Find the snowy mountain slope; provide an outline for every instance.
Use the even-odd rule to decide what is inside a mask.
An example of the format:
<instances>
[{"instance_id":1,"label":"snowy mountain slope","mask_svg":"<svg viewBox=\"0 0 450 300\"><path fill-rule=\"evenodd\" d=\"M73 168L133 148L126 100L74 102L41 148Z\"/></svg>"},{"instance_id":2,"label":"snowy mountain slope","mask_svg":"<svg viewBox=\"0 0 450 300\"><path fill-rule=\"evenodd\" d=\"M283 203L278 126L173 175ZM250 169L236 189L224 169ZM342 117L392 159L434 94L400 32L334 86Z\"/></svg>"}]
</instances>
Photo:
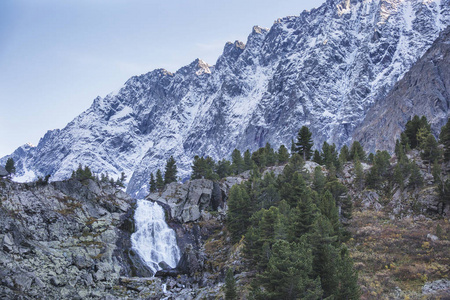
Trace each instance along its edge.
<instances>
[{"instance_id":1,"label":"snowy mountain slope","mask_svg":"<svg viewBox=\"0 0 450 300\"><path fill-rule=\"evenodd\" d=\"M123 170L129 176L128 193L146 193L149 174L159 168L163 168L168 157L174 155L182 178L189 176L191 159L196 155L209 155L216 159L228 155L234 148L255 150L269 142L276 148L281 144L290 145L290 141L302 125L308 125L312 131L315 145L319 147L326 140L340 146L350 141L353 132L363 120L368 109L385 95L419 57L427 50L443 28L450 24L450 0L344 0L329 0L320 7L293 17L278 19L269 30L255 26L246 43L238 42L225 44L223 53L213 67L199 59L174 73L161 69L129 79L118 93L95 99L91 107L61 130L49 132L36 147L14 152L13 157L20 164L19 173L33 172L37 175L53 174L53 180L67 177L79 163L91 166L96 172L107 171L116 177Z\"/></svg>"},{"instance_id":2,"label":"snowy mountain slope","mask_svg":"<svg viewBox=\"0 0 450 300\"><path fill-rule=\"evenodd\" d=\"M385 98L373 105L366 115L363 123L354 131L354 139L358 140L365 148L373 151L377 149L384 149L394 152L396 139L400 138L400 134L404 130L406 122L415 115L426 116L431 124L431 128L436 137L439 135L441 127L446 123L449 115L450 97L450 26L441 32L440 36L427 51L413 66L394 87ZM383 131L383 136L376 133Z\"/></svg>"}]
</instances>

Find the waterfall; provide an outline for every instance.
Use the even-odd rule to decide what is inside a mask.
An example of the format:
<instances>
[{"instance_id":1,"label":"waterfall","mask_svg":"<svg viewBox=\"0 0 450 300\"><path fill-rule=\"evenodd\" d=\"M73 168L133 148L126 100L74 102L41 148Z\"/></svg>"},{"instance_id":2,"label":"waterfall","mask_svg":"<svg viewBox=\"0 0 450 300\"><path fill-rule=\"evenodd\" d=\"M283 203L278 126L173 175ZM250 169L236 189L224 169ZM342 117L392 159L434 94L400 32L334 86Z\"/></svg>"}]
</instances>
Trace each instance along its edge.
<instances>
[{"instance_id":1,"label":"waterfall","mask_svg":"<svg viewBox=\"0 0 450 300\"><path fill-rule=\"evenodd\" d=\"M159 204L144 200L137 200L137 206L134 218L135 218L136 230L131 237L132 247L155 273L162 268L158 264L163 261L173 268L176 266L180 258L180 251L177 245L175 231L169 227L165 221L165 214L163 209Z\"/></svg>"}]
</instances>

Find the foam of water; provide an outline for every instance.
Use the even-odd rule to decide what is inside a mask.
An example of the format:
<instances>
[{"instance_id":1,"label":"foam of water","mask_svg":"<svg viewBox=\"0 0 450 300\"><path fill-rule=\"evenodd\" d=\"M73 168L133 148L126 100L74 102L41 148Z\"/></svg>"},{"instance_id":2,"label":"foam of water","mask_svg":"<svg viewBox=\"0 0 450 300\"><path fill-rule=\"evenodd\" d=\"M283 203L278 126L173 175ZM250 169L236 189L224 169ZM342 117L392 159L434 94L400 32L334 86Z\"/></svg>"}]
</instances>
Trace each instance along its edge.
<instances>
[{"instance_id":1,"label":"foam of water","mask_svg":"<svg viewBox=\"0 0 450 300\"><path fill-rule=\"evenodd\" d=\"M176 236L174 230L169 228L165 220L164 210L159 204L144 200L138 200L134 218L135 217L136 231L131 237L132 247L154 272L161 269L161 268L158 264L163 261L174 268L180 259L180 252L176 240Z\"/></svg>"}]
</instances>

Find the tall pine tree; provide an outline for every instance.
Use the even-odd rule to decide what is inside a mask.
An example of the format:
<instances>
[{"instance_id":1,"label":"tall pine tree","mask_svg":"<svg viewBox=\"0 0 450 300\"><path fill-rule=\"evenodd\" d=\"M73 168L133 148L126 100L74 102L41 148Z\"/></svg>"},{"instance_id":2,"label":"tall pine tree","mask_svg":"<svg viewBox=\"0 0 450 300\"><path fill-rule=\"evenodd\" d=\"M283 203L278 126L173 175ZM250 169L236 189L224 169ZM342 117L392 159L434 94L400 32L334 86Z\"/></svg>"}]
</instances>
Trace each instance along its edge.
<instances>
[{"instance_id":1,"label":"tall pine tree","mask_svg":"<svg viewBox=\"0 0 450 300\"><path fill-rule=\"evenodd\" d=\"M161 170L159 168L156 173L156 186L158 191L161 191L164 187L164 181Z\"/></svg>"},{"instance_id":2,"label":"tall pine tree","mask_svg":"<svg viewBox=\"0 0 450 300\"><path fill-rule=\"evenodd\" d=\"M232 162L231 166L234 174L240 174L244 169L244 162L241 153L238 149L234 149L231 156L232 158Z\"/></svg>"},{"instance_id":3,"label":"tall pine tree","mask_svg":"<svg viewBox=\"0 0 450 300\"><path fill-rule=\"evenodd\" d=\"M237 299L236 282L233 274L233 270L231 268L227 270L227 271L225 279L225 300L235 300Z\"/></svg>"},{"instance_id":4,"label":"tall pine tree","mask_svg":"<svg viewBox=\"0 0 450 300\"><path fill-rule=\"evenodd\" d=\"M176 182L177 180L177 168L175 159L174 159L172 155L167 161L165 169L164 179L164 183L167 184L171 183L172 182Z\"/></svg>"},{"instance_id":5,"label":"tall pine tree","mask_svg":"<svg viewBox=\"0 0 450 300\"><path fill-rule=\"evenodd\" d=\"M227 223L227 227L231 234L233 243L238 242L245 233L249 224L249 219L251 215L250 210L250 199L244 187L240 185L235 185L230 189L228 201Z\"/></svg>"},{"instance_id":6,"label":"tall pine tree","mask_svg":"<svg viewBox=\"0 0 450 300\"><path fill-rule=\"evenodd\" d=\"M359 299L361 294L359 286L357 282L358 280L358 275L357 271L353 268L353 261L349 254L348 249L344 246L341 247L339 258L338 274L339 282L339 287L336 299L355 300Z\"/></svg>"},{"instance_id":7,"label":"tall pine tree","mask_svg":"<svg viewBox=\"0 0 450 300\"><path fill-rule=\"evenodd\" d=\"M8 158L5 165L5 169L11 177L11 174L15 174L16 170L15 166L15 162L14 162L13 158L9 157L11 158Z\"/></svg>"},{"instance_id":8,"label":"tall pine tree","mask_svg":"<svg viewBox=\"0 0 450 300\"><path fill-rule=\"evenodd\" d=\"M311 287L311 279L307 276L311 273L312 267L312 257L310 248L304 241L298 244L280 240L275 243L272 248L272 254L269 260L267 269L262 274L258 276L258 282L265 290L256 290L255 295L257 299L304 299L306 295L312 292L307 288Z\"/></svg>"},{"instance_id":9,"label":"tall pine tree","mask_svg":"<svg viewBox=\"0 0 450 300\"><path fill-rule=\"evenodd\" d=\"M150 185L149 189L150 193L152 193L156 192L157 188L156 182L154 176L152 172L150 176L149 187Z\"/></svg>"},{"instance_id":10,"label":"tall pine tree","mask_svg":"<svg viewBox=\"0 0 450 300\"><path fill-rule=\"evenodd\" d=\"M289 159L289 153L287 149L284 145L281 145L278 150L277 157L278 155L278 163L282 164L286 163Z\"/></svg>"},{"instance_id":11,"label":"tall pine tree","mask_svg":"<svg viewBox=\"0 0 450 300\"><path fill-rule=\"evenodd\" d=\"M295 150L303 157L303 160L309 160L312 154L312 150L313 144L312 137L311 139L312 134L308 127L306 126L302 126L298 133L297 138L296 146Z\"/></svg>"}]
</instances>

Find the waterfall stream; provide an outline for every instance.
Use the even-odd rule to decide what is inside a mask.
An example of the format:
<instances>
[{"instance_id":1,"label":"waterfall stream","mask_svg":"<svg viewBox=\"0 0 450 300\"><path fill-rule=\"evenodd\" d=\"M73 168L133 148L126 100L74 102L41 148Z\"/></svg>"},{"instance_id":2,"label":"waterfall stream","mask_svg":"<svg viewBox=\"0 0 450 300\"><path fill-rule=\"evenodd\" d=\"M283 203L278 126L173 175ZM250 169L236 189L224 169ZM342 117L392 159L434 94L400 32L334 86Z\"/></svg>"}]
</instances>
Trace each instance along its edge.
<instances>
[{"instance_id":1,"label":"waterfall stream","mask_svg":"<svg viewBox=\"0 0 450 300\"><path fill-rule=\"evenodd\" d=\"M167 223L165 221L165 214L163 209L159 204L144 200L137 200L137 206L134 218L135 218L136 230L131 237L132 247L155 273L162 268L158 265L161 261L167 263L170 267L175 268L180 258L180 251L177 245L176 236L174 230L168 227Z\"/></svg>"}]
</instances>

